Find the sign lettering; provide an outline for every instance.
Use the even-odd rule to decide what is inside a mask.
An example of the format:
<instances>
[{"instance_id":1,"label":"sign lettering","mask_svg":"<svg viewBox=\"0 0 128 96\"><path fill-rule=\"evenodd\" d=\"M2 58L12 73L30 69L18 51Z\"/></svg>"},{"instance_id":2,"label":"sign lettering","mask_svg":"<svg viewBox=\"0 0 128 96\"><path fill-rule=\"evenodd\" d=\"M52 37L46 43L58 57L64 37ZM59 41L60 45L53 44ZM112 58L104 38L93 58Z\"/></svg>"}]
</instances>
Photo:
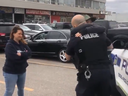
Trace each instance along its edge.
<instances>
[{"instance_id":1,"label":"sign lettering","mask_svg":"<svg viewBox=\"0 0 128 96\"><path fill-rule=\"evenodd\" d=\"M122 67L121 69L123 70L124 69L126 74L128 75L128 62L125 60L123 60Z\"/></svg>"},{"instance_id":2,"label":"sign lettering","mask_svg":"<svg viewBox=\"0 0 128 96\"><path fill-rule=\"evenodd\" d=\"M0 7L0 12L3 13L13 13L13 8Z\"/></svg>"},{"instance_id":3,"label":"sign lettering","mask_svg":"<svg viewBox=\"0 0 128 96\"><path fill-rule=\"evenodd\" d=\"M74 16L75 14L74 13L62 12L52 12L52 15L65 16Z\"/></svg>"},{"instance_id":4,"label":"sign lettering","mask_svg":"<svg viewBox=\"0 0 128 96\"><path fill-rule=\"evenodd\" d=\"M85 39L98 38L100 36L96 33L91 33L89 34L84 35L80 38L83 39L84 38Z\"/></svg>"},{"instance_id":5,"label":"sign lettering","mask_svg":"<svg viewBox=\"0 0 128 96\"><path fill-rule=\"evenodd\" d=\"M26 12L26 14L30 14L39 15L50 15L50 12L49 11L37 10L31 10L27 9Z\"/></svg>"},{"instance_id":6,"label":"sign lettering","mask_svg":"<svg viewBox=\"0 0 128 96\"><path fill-rule=\"evenodd\" d=\"M16 13L23 14L25 13L24 9L20 8L15 8L14 12Z\"/></svg>"}]
</instances>

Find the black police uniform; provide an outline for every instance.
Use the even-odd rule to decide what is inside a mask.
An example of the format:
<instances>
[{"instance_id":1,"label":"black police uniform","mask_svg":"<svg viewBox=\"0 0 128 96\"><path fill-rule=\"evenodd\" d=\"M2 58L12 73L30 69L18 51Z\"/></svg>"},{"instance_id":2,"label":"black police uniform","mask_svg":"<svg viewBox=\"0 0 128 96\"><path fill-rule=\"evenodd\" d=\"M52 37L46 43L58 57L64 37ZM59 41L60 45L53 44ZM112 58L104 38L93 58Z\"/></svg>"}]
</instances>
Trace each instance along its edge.
<instances>
[{"instance_id":1,"label":"black police uniform","mask_svg":"<svg viewBox=\"0 0 128 96\"><path fill-rule=\"evenodd\" d=\"M110 96L110 89L109 83L111 75L110 76L109 63L110 65L109 59L107 53L107 45L108 47L111 43L109 39L102 33L103 34L98 34L98 33L95 29L92 34L91 32L90 34L89 29L87 33L87 34L80 38L81 37L72 37L68 44L66 52L69 55L73 56L73 62L78 70L77 78L78 82L78 84L76 87L76 95L79 96L95 96L95 92L98 96ZM83 29L83 31L87 31L88 30ZM85 76L85 72L87 72L86 74ZM92 27L91 31L93 29ZM86 77L89 76L91 77Z\"/></svg>"}]
</instances>

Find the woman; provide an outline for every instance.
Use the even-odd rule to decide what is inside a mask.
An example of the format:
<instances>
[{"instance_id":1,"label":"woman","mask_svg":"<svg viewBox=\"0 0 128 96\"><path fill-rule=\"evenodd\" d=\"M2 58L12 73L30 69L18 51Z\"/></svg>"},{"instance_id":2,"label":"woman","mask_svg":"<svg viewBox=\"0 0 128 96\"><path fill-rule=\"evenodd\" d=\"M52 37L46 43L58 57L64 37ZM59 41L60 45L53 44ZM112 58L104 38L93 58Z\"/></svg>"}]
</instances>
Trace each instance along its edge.
<instances>
[{"instance_id":1,"label":"woman","mask_svg":"<svg viewBox=\"0 0 128 96\"><path fill-rule=\"evenodd\" d=\"M31 51L27 44L27 43L24 39L24 33L22 29L18 27L14 27L12 30L12 31L10 35L10 39L6 45L5 50L6 59L3 69L3 74L5 79L6 87L6 91L4 96L12 96L12 95L14 91L16 83L17 84L18 90L18 96L24 96L24 87L26 75L26 69L28 65L27 61L30 57L31 55Z\"/></svg>"}]
</instances>

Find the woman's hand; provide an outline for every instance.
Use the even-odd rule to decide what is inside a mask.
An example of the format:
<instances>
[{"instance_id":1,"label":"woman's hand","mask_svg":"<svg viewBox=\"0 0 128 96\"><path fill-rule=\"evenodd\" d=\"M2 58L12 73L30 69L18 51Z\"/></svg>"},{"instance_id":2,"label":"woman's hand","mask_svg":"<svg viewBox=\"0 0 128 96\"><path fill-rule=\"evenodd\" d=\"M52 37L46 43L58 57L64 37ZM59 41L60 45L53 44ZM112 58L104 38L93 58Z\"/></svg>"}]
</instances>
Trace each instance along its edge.
<instances>
[{"instance_id":1,"label":"woman's hand","mask_svg":"<svg viewBox=\"0 0 128 96\"><path fill-rule=\"evenodd\" d=\"M19 52L16 54L19 56L21 56L21 53Z\"/></svg>"},{"instance_id":2,"label":"woman's hand","mask_svg":"<svg viewBox=\"0 0 128 96\"><path fill-rule=\"evenodd\" d=\"M75 34L75 37L81 37L82 36L81 33L79 33L79 32Z\"/></svg>"}]
</instances>

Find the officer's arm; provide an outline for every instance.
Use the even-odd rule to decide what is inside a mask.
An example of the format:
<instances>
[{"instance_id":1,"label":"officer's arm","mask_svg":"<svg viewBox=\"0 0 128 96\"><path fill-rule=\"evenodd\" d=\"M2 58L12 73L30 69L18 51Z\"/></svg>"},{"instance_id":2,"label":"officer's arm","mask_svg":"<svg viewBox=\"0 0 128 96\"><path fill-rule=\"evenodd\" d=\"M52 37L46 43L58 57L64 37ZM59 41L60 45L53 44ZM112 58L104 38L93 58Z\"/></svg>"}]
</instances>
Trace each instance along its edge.
<instances>
[{"instance_id":1,"label":"officer's arm","mask_svg":"<svg viewBox=\"0 0 128 96\"><path fill-rule=\"evenodd\" d=\"M99 26L98 26L94 25L96 26L92 26L85 28L79 32L75 34L75 37L81 37L81 36L86 34L87 33L93 33L104 34L106 30L105 27Z\"/></svg>"},{"instance_id":2,"label":"officer's arm","mask_svg":"<svg viewBox=\"0 0 128 96\"><path fill-rule=\"evenodd\" d=\"M84 30L85 29L88 27L92 26L94 24L86 24L83 26L83 24L75 28L72 28L71 31L71 36L73 36L74 37L77 32L78 34L79 30L82 35L82 31L81 33L80 29L83 29L84 26ZM87 32L84 32L85 35Z\"/></svg>"},{"instance_id":3,"label":"officer's arm","mask_svg":"<svg viewBox=\"0 0 128 96\"><path fill-rule=\"evenodd\" d=\"M67 61L69 61L71 58L72 53L73 55L73 50L72 52L73 48L72 46L73 46L72 40L70 40L67 46L66 52L65 55Z\"/></svg>"},{"instance_id":4,"label":"officer's arm","mask_svg":"<svg viewBox=\"0 0 128 96\"><path fill-rule=\"evenodd\" d=\"M71 58L71 56L73 56L75 52L74 53L74 49L79 39L80 38L74 38L76 37L72 38L69 42L67 46L66 53L65 54L66 60L70 60Z\"/></svg>"}]
</instances>

